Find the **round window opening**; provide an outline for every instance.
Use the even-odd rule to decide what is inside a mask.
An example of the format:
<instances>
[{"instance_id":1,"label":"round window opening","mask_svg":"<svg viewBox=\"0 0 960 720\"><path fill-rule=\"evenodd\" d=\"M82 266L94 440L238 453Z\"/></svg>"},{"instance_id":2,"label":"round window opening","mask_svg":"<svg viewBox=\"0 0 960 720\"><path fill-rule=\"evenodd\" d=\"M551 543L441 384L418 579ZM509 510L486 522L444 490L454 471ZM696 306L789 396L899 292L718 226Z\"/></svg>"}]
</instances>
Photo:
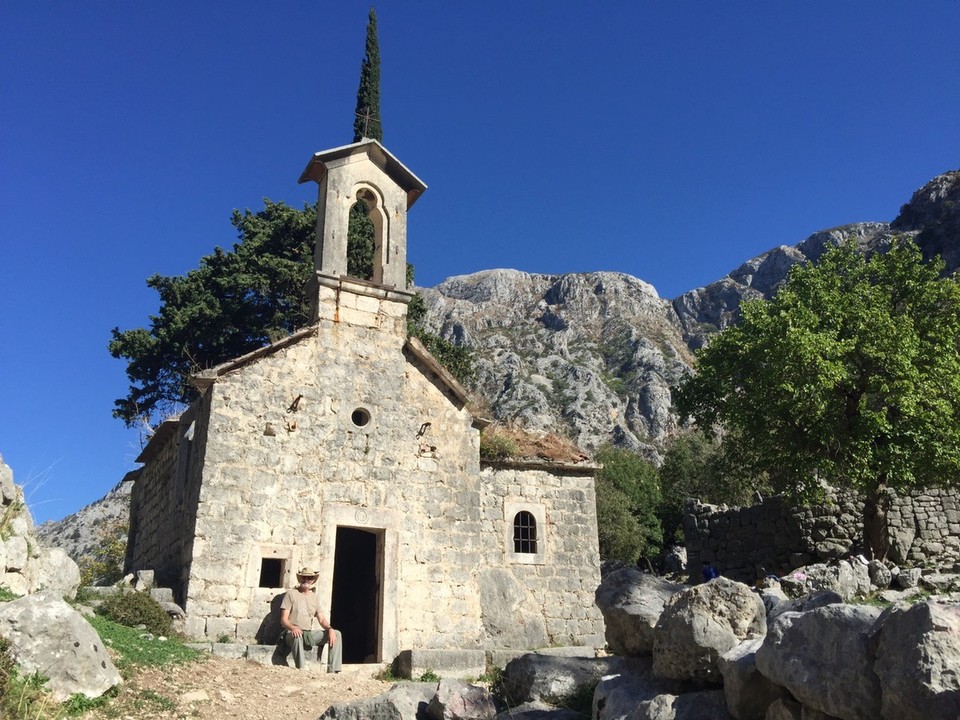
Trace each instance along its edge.
<instances>
[{"instance_id":1,"label":"round window opening","mask_svg":"<svg viewBox=\"0 0 960 720\"><path fill-rule=\"evenodd\" d=\"M363 408L357 408L352 412L351 419L353 424L359 427L364 427L370 422L370 412Z\"/></svg>"}]
</instances>

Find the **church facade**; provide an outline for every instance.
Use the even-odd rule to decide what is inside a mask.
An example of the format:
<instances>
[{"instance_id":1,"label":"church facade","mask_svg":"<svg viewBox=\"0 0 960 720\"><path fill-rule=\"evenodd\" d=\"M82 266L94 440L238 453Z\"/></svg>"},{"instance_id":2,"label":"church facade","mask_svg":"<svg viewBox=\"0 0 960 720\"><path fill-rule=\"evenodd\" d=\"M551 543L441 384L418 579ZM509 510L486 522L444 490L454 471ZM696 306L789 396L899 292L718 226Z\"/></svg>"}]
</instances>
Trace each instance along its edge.
<instances>
[{"instance_id":1,"label":"church facade","mask_svg":"<svg viewBox=\"0 0 960 720\"><path fill-rule=\"evenodd\" d=\"M406 310L412 294L406 287L406 213L427 187L375 139L314 154L300 180L319 184L313 324L284 339L194 377L202 396L183 414L162 424L142 452L132 494L127 570L153 569L159 583L173 587L187 614L187 634L196 639L274 642L277 599L303 565L320 570L317 590L333 624L344 633L345 662L390 662L406 651L518 651L557 645L603 646L603 622L593 600L600 576L593 465L539 462L483 462L480 458L480 421L469 413L465 390L406 329ZM366 203L376 231L374 274L369 281L346 277L348 211L360 199Z\"/></svg>"}]
</instances>

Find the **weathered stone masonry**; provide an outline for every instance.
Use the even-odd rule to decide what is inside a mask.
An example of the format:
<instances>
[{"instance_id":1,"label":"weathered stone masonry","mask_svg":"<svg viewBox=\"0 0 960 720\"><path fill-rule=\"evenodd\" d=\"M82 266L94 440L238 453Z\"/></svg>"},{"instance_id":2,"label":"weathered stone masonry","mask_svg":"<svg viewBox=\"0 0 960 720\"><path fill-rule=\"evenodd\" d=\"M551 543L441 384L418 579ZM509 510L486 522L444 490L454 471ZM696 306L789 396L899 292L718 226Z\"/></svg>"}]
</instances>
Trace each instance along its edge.
<instances>
[{"instance_id":1,"label":"weathered stone masonry","mask_svg":"<svg viewBox=\"0 0 960 720\"><path fill-rule=\"evenodd\" d=\"M702 560L714 562L727 577L753 582L760 567L777 575L812 562L845 557L862 551L863 502L856 493L834 493L829 495L826 503L806 508L794 508L780 495L755 506L741 508L709 505L689 500L686 507L685 536L691 573L697 574ZM901 495L891 492L887 521L891 560L907 566L920 566L932 562L943 564L960 560L960 493L953 489L932 488Z\"/></svg>"}]
</instances>

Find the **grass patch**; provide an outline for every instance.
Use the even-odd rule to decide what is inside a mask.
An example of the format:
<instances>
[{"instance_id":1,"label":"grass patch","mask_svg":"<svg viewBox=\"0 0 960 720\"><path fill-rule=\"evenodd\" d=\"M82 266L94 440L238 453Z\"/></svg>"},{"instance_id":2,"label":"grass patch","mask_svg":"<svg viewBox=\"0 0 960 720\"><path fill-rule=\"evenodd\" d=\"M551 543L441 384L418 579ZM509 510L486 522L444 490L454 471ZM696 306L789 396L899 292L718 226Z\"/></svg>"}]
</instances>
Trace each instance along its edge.
<instances>
[{"instance_id":1,"label":"grass patch","mask_svg":"<svg viewBox=\"0 0 960 720\"><path fill-rule=\"evenodd\" d=\"M595 682L582 686L559 702L561 707L565 708L584 716L588 718L592 716L593 699L597 685Z\"/></svg>"},{"instance_id":2,"label":"grass patch","mask_svg":"<svg viewBox=\"0 0 960 720\"><path fill-rule=\"evenodd\" d=\"M187 647L177 640L172 639L160 640L147 634L143 631L121 625L99 615L88 619L104 642L112 648L118 655L115 663L120 671L127 671L136 666L160 666L171 663L176 664L199 660L204 656L199 652Z\"/></svg>"},{"instance_id":3,"label":"grass patch","mask_svg":"<svg viewBox=\"0 0 960 720\"><path fill-rule=\"evenodd\" d=\"M0 603L9 602L20 598L21 597L13 593L6 588L0 588Z\"/></svg>"},{"instance_id":4,"label":"grass patch","mask_svg":"<svg viewBox=\"0 0 960 720\"><path fill-rule=\"evenodd\" d=\"M424 682L438 682L442 679L431 669L429 668L419 677L419 681Z\"/></svg>"},{"instance_id":5,"label":"grass patch","mask_svg":"<svg viewBox=\"0 0 960 720\"><path fill-rule=\"evenodd\" d=\"M27 676L21 676L18 668L9 654L7 641L0 639L0 718L7 720L51 720L60 716L60 705L52 700L45 688L46 678L38 674Z\"/></svg>"}]
</instances>

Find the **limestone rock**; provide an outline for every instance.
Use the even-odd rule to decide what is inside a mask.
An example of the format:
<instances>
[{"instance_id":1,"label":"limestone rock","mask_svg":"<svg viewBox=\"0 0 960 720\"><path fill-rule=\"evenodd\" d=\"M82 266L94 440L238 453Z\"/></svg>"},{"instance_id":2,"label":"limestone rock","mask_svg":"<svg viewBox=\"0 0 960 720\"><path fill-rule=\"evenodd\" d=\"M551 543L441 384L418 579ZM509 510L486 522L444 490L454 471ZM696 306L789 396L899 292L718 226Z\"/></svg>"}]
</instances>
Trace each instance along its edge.
<instances>
[{"instance_id":1,"label":"limestone rock","mask_svg":"<svg viewBox=\"0 0 960 720\"><path fill-rule=\"evenodd\" d=\"M947 593L960 587L960 574L950 573L932 573L928 575L921 575L919 582L920 586L935 593Z\"/></svg>"},{"instance_id":2,"label":"limestone rock","mask_svg":"<svg viewBox=\"0 0 960 720\"><path fill-rule=\"evenodd\" d=\"M882 693L881 716L888 720L931 720L935 718L960 717L960 605L929 601L906 607L893 607L885 611L877 623L875 672L879 676Z\"/></svg>"},{"instance_id":3,"label":"limestone rock","mask_svg":"<svg viewBox=\"0 0 960 720\"><path fill-rule=\"evenodd\" d=\"M843 598L837 593L831 590L820 590L808 595L783 602L779 604L771 610L768 615L768 622L772 622L777 617L786 612L802 613L824 606L843 603Z\"/></svg>"},{"instance_id":4,"label":"limestone rock","mask_svg":"<svg viewBox=\"0 0 960 720\"><path fill-rule=\"evenodd\" d=\"M37 673L50 677L47 685L55 699L60 703L77 692L94 699L122 681L97 633L83 617L60 598L47 593L37 593L0 605L0 635L10 643L11 654L25 675Z\"/></svg>"},{"instance_id":5,"label":"limestone rock","mask_svg":"<svg viewBox=\"0 0 960 720\"><path fill-rule=\"evenodd\" d=\"M883 562L876 560L871 560L868 565L868 572L871 583L876 589L884 590L888 588L892 582L893 576L892 572Z\"/></svg>"},{"instance_id":6,"label":"limestone rock","mask_svg":"<svg viewBox=\"0 0 960 720\"><path fill-rule=\"evenodd\" d=\"M818 590L832 590L841 596L845 602L858 597L864 597L870 593L872 588L867 566L857 561L842 560L831 564L820 563L796 569L781 580L784 590L795 596Z\"/></svg>"},{"instance_id":7,"label":"limestone rock","mask_svg":"<svg viewBox=\"0 0 960 720\"><path fill-rule=\"evenodd\" d=\"M612 653L622 656L631 656L651 654L654 642L654 630L667 600L675 593L687 586L667 581L633 567L627 567L611 573L604 577L596 592L596 603L604 617L606 628L606 641Z\"/></svg>"},{"instance_id":8,"label":"limestone rock","mask_svg":"<svg viewBox=\"0 0 960 720\"><path fill-rule=\"evenodd\" d=\"M748 638L761 637L766 633L766 611L760 598L746 585L721 577L709 582L680 591L668 600L655 630L655 640L653 649L654 671L660 677L691 680L709 683L720 682L721 676L717 664L720 656Z\"/></svg>"},{"instance_id":9,"label":"limestone rock","mask_svg":"<svg viewBox=\"0 0 960 720\"><path fill-rule=\"evenodd\" d=\"M875 720L880 714L880 684L872 668L873 656L870 646L870 637L874 623L880 614L879 609L869 606L830 605L803 613L785 613L771 623L766 638L756 653L756 665L760 672L773 682L784 687L805 706L845 720Z\"/></svg>"},{"instance_id":10,"label":"limestone rock","mask_svg":"<svg viewBox=\"0 0 960 720\"><path fill-rule=\"evenodd\" d=\"M593 720L623 720L632 715L639 703L666 694L676 695L682 692L683 686L680 681L658 678L653 674L652 657L634 659L622 672L603 677L595 688L593 703Z\"/></svg>"},{"instance_id":11,"label":"limestone rock","mask_svg":"<svg viewBox=\"0 0 960 720\"><path fill-rule=\"evenodd\" d=\"M383 694L349 703L334 704L320 716L320 720L425 720L419 710L422 705L425 709L437 691L437 684L426 682L399 683Z\"/></svg>"},{"instance_id":12,"label":"limestone rock","mask_svg":"<svg viewBox=\"0 0 960 720\"><path fill-rule=\"evenodd\" d=\"M919 568L902 568L896 579L896 585L904 590L917 587L922 576L922 570Z\"/></svg>"},{"instance_id":13,"label":"limestone rock","mask_svg":"<svg viewBox=\"0 0 960 720\"><path fill-rule=\"evenodd\" d=\"M61 597L71 599L75 597L80 584L80 571L78 565L60 548L39 547L36 554L32 559L26 573L29 585L33 588L50 591Z\"/></svg>"},{"instance_id":14,"label":"limestone rock","mask_svg":"<svg viewBox=\"0 0 960 720\"><path fill-rule=\"evenodd\" d=\"M450 278L433 289L420 289L428 310L428 329L451 341L469 346L474 351L478 391L491 401L495 420L517 420L532 430L555 431L560 427L579 446L590 451L610 442L656 456L656 445L666 439L678 426L671 408L670 387L687 372L693 360L670 302L659 298L653 286L623 273L604 272L560 275L535 275L512 270L494 270Z\"/></svg>"},{"instance_id":15,"label":"limestone rock","mask_svg":"<svg viewBox=\"0 0 960 720\"><path fill-rule=\"evenodd\" d=\"M0 505L9 505L18 499L17 489L14 483L12 469L3 462L2 455L0 455Z\"/></svg>"},{"instance_id":16,"label":"limestone rock","mask_svg":"<svg viewBox=\"0 0 960 720\"><path fill-rule=\"evenodd\" d=\"M766 714L763 720L803 720L802 715L802 706L789 698L782 698L773 702L768 709Z\"/></svg>"},{"instance_id":17,"label":"limestone rock","mask_svg":"<svg viewBox=\"0 0 960 720\"><path fill-rule=\"evenodd\" d=\"M493 695L486 689L458 680L442 679L439 683L436 693L429 703L426 713L434 720L486 720L496 716L498 709Z\"/></svg>"},{"instance_id":18,"label":"limestone rock","mask_svg":"<svg viewBox=\"0 0 960 720\"><path fill-rule=\"evenodd\" d=\"M727 711L722 690L718 690L693 692L680 695L664 694L640 703L632 717L636 720L728 720L732 717Z\"/></svg>"},{"instance_id":19,"label":"limestone rock","mask_svg":"<svg viewBox=\"0 0 960 720\"><path fill-rule=\"evenodd\" d=\"M558 706L588 686L594 685L605 675L628 672L635 662L631 659L613 657L591 658L574 658L527 653L509 662L504 670L502 684L505 697L512 703L519 702L542 701Z\"/></svg>"},{"instance_id":20,"label":"limestone rock","mask_svg":"<svg viewBox=\"0 0 960 720\"><path fill-rule=\"evenodd\" d=\"M718 666L723 678L723 687L727 710L736 720L763 720L769 706L776 700L787 696L786 691L766 678L757 670L755 661L756 651L763 642L762 638L752 638L741 643L720 657Z\"/></svg>"},{"instance_id":21,"label":"limestone rock","mask_svg":"<svg viewBox=\"0 0 960 720\"><path fill-rule=\"evenodd\" d=\"M509 709L496 716L498 720L584 720L583 714L576 710L565 708L557 708L549 704L541 702L528 702Z\"/></svg>"}]
</instances>

